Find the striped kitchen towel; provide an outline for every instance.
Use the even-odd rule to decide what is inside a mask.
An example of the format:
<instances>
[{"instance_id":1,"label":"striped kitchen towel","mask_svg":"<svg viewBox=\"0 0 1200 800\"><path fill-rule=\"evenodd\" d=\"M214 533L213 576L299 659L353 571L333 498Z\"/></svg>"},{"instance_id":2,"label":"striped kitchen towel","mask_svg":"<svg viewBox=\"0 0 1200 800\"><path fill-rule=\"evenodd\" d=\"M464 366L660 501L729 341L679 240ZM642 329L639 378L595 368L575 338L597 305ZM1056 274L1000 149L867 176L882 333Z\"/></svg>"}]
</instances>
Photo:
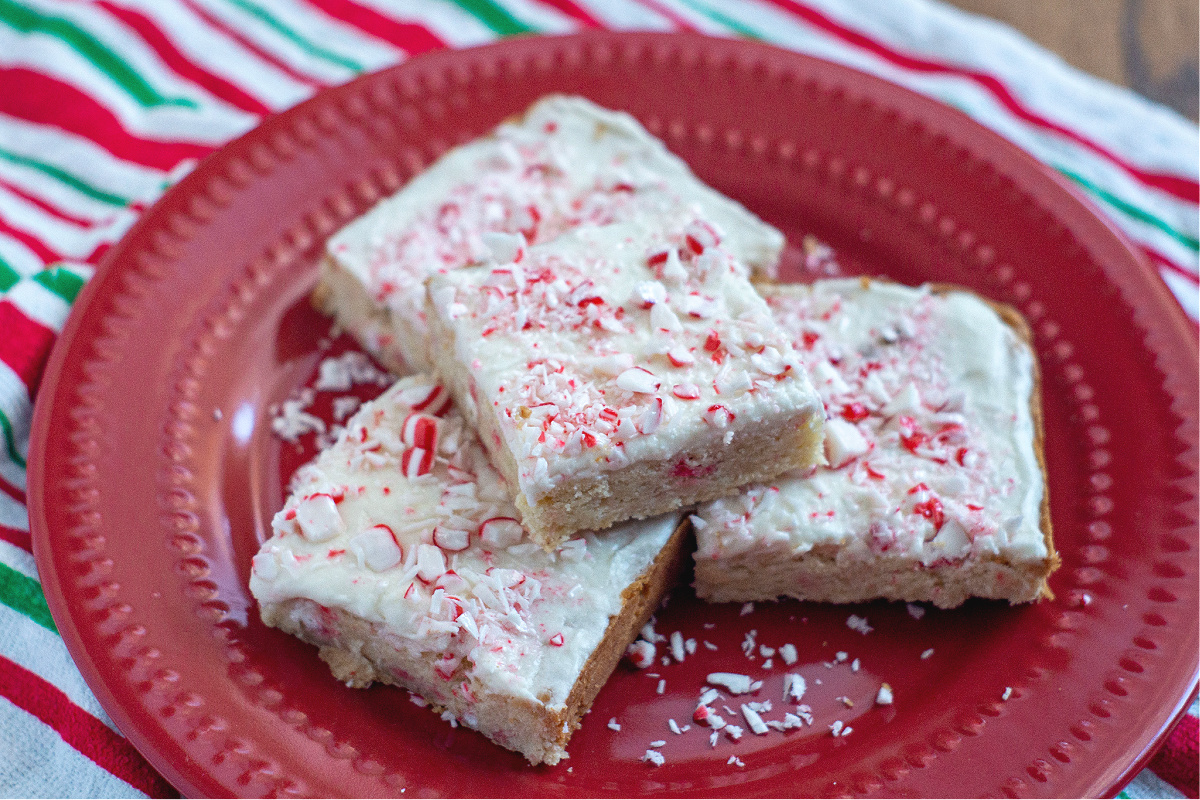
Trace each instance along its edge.
<instances>
[{"instance_id":1,"label":"striped kitchen towel","mask_svg":"<svg viewBox=\"0 0 1200 800\"><path fill-rule=\"evenodd\" d=\"M1076 184L1146 252L1191 319L1198 318L1200 142L1195 124L1119 88L1078 72L1004 26L923 0L403 0L0 0L0 796L160 796L173 792L117 731L74 667L45 605L31 552L25 493L30 417L45 360L78 292L103 254L159 195L202 157L270 114L299 102L321 89L429 50L485 43L513 33L563 33L588 28L682 30L761 40L870 71L957 107L1031 152ZM1124 792L1128 797L1197 797L1197 725L1195 704L1159 755Z\"/></svg>"}]
</instances>

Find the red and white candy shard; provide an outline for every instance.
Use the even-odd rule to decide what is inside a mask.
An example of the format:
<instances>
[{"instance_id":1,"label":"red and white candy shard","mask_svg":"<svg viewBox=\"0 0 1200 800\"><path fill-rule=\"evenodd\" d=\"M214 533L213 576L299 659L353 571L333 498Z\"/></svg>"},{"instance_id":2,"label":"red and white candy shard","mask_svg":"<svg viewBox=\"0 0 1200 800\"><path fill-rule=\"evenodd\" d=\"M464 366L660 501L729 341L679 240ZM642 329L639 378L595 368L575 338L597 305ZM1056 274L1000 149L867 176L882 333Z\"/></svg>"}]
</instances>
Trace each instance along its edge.
<instances>
[{"instance_id":1,"label":"red and white candy shard","mask_svg":"<svg viewBox=\"0 0 1200 800\"><path fill-rule=\"evenodd\" d=\"M617 377L615 383L620 388L635 393L650 394L655 392L661 385L661 381L656 378L653 373L643 367L636 367L625 370Z\"/></svg>"},{"instance_id":2,"label":"red and white candy shard","mask_svg":"<svg viewBox=\"0 0 1200 800\"><path fill-rule=\"evenodd\" d=\"M508 547L519 543L524 536L524 531L517 519L506 517L487 519L481 524L480 535L482 541L496 547Z\"/></svg>"},{"instance_id":3,"label":"red and white candy shard","mask_svg":"<svg viewBox=\"0 0 1200 800\"><path fill-rule=\"evenodd\" d=\"M512 233L508 233L501 231L484 231L480 237L490 260L498 264L513 264L520 261L527 246L526 237L519 231Z\"/></svg>"},{"instance_id":4,"label":"red and white candy shard","mask_svg":"<svg viewBox=\"0 0 1200 800\"><path fill-rule=\"evenodd\" d=\"M826 422L825 455L830 468L836 469L846 465L850 461L869 452L872 447L859 428L843 419L835 417Z\"/></svg>"},{"instance_id":5,"label":"red and white candy shard","mask_svg":"<svg viewBox=\"0 0 1200 800\"><path fill-rule=\"evenodd\" d=\"M417 447L412 447L405 450L401 459L401 468L406 478L412 480L429 473L433 465L434 455L433 451Z\"/></svg>"},{"instance_id":6,"label":"red and white candy shard","mask_svg":"<svg viewBox=\"0 0 1200 800\"><path fill-rule=\"evenodd\" d=\"M308 496L295 507L295 519L302 536L312 542L327 542L344 531L344 525L333 497L328 494L321 493Z\"/></svg>"},{"instance_id":7,"label":"red and white candy shard","mask_svg":"<svg viewBox=\"0 0 1200 800\"><path fill-rule=\"evenodd\" d=\"M638 639L628 646L626 652L626 658L635 666L640 669L645 669L655 664L656 648L654 644L644 639Z\"/></svg>"},{"instance_id":8,"label":"red and white candy shard","mask_svg":"<svg viewBox=\"0 0 1200 800\"><path fill-rule=\"evenodd\" d=\"M406 387L397 395L397 402L409 407L415 412L422 412L435 416L440 416L446 413L451 407L452 400L448 391L440 384L417 383Z\"/></svg>"},{"instance_id":9,"label":"red and white candy shard","mask_svg":"<svg viewBox=\"0 0 1200 800\"><path fill-rule=\"evenodd\" d=\"M470 531L451 527L440 526L434 530L433 537L434 543L443 550L450 551L460 551L468 548L470 541Z\"/></svg>"},{"instance_id":10,"label":"red and white candy shard","mask_svg":"<svg viewBox=\"0 0 1200 800\"><path fill-rule=\"evenodd\" d=\"M402 561L404 553L392 530L387 525L378 524L350 539L351 548L360 553L364 564L370 569L376 572L383 572L394 567Z\"/></svg>"},{"instance_id":11,"label":"red and white candy shard","mask_svg":"<svg viewBox=\"0 0 1200 800\"><path fill-rule=\"evenodd\" d=\"M438 579L445 573L447 565L445 554L440 547L428 544L417 545L416 574L423 582L430 583Z\"/></svg>"},{"instance_id":12,"label":"red and white candy shard","mask_svg":"<svg viewBox=\"0 0 1200 800\"><path fill-rule=\"evenodd\" d=\"M421 413L413 413L407 417L402 425L402 433L401 437L405 444L411 447L418 447L428 451L436 450L438 426L438 421L436 417Z\"/></svg>"}]
</instances>

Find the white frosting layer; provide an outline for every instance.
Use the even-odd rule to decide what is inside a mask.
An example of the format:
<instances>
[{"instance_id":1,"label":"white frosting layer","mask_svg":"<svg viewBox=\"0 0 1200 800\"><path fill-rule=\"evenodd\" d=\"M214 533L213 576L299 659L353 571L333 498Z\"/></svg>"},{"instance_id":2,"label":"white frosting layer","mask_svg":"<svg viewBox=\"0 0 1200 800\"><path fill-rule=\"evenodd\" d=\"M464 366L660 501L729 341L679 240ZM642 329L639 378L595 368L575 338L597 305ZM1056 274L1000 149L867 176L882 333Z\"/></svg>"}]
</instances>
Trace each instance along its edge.
<instances>
[{"instance_id":1,"label":"white frosting layer","mask_svg":"<svg viewBox=\"0 0 1200 800\"><path fill-rule=\"evenodd\" d=\"M469 418L474 418L497 463L515 468L520 489L533 504L563 481L590 477L635 463L674 459L715 436L735 446L738 427L772 419L785 426L821 413L818 399L785 332L775 323L767 306L748 281L745 266L720 244L721 234L709 223L686 216L578 230L518 255L518 262L460 270L431 279L428 290L437 327L449 333L438 363ZM692 468L682 460L676 469Z\"/></svg>"},{"instance_id":2,"label":"white frosting layer","mask_svg":"<svg viewBox=\"0 0 1200 800\"><path fill-rule=\"evenodd\" d=\"M660 215L674 209L697 208L722 229L731 248L757 271L772 271L784 242L781 234L736 203L698 181L686 165L627 114L606 110L582 98L551 96L532 106L520 121L503 124L491 135L450 151L398 192L331 238L327 253L362 283L372 299L392 312L398 346L413 367L426 368L423 284L430 275L486 260L493 255L488 232L520 233L528 243L546 242L573 228Z\"/></svg>"},{"instance_id":3,"label":"white frosting layer","mask_svg":"<svg viewBox=\"0 0 1200 800\"><path fill-rule=\"evenodd\" d=\"M387 627L384 635L393 646L430 661L447 680L460 664L468 665L467 675L492 691L560 706L622 603L622 592L649 568L681 519L676 514L614 528L600 537L584 534L549 554L525 536L505 486L457 412L449 408L448 395L424 375L404 379L354 415L340 440L297 473L290 497L273 521L273 535L254 558L249 589L263 606L303 597ZM448 684L447 693L470 691Z\"/></svg>"},{"instance_id":4,"label":"white frosting layer","mask_svg":"<svg viewBox=\"0 0 1200 800\"><path fill-rule=\"evenodd\" d=\"M819 281L810 288L785 287L766 296L779 322L791 333L830 416L826 428L827 466L706 505L697 510L698 559L719 559L749 553L797 555L822 545L837 546L841 557L906 556L927 565L994 554L1019 561L1046 558L1045 536L1039 525L1044 481L1034 450L1034 424L1030 409L1034 373L1030 350L989 306L967 291L939 295L894 284L848 280Z\"/></svg>"}]
</instances>

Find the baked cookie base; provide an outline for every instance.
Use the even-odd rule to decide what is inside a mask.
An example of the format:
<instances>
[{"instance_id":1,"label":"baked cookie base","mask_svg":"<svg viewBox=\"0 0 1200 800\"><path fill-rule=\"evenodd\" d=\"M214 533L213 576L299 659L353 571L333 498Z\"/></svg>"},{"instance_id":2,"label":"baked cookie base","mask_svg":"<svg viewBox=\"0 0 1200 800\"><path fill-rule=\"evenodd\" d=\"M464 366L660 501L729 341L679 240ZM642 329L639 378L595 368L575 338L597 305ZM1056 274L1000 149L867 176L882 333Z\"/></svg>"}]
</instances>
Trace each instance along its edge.
<instances>
[{"instance_id":1,"label":"baked cookie base","mask_svg":"<svg viewBox=\"0 0 1200 800\"><path fill-rule=\"evenodd\" d=\"M818 602L848 603L879 599L930 603L941 608L955 608L971 597L1005 600L1014 605L1053 597L1046 580L1056 566L1056 559L1022 562L1012 562L990 558L925 566L915 559L881 556L868 560L840 558L835 547L793 556L764 559L752 554L715 560L697 559L695 566L695 585L698 598L711 602L733 602L764 601L785 597Z\"/></svg>"},{"instance_id":2,"label":"baked cookie base","mask_svg":"<svg viewBox=\"0 0 1200 800\"><path fill-rule=\"evenodd\" d=\"M370 297L364 284L349 270L339 265L335 259L327 255L320 261L318 282L310 298L315 308L334 319L337 326L350 333L363 348L394 375L403 376L427 368L428 364L410 364L404 353L423 352L425 344L418 334L410 332L385 305L376 302Z\"/></svg>"},{"instance_id":3,"label":"baked cookie base","mask_svg":"<svg viewBox=\"0 0 1200 800\"><path fill-rule=\"evenodd\" d=\"M821 461L822 438L821 419L815 414L807 414L786 427L774 419L757 420L714 432L712 436L668 460L634 463L627 467L584 479L565 480L533 504L522 494L515 500L530 536L550 551L574 532L585 529L600 530L627 519L643 519L723 497L745 485L774 478L784 471L807 468ZM733 431L733 441L728 445L723 436ZM737 442L736 456L730 456L732 443Z\"/></svg>"}]
</instances>

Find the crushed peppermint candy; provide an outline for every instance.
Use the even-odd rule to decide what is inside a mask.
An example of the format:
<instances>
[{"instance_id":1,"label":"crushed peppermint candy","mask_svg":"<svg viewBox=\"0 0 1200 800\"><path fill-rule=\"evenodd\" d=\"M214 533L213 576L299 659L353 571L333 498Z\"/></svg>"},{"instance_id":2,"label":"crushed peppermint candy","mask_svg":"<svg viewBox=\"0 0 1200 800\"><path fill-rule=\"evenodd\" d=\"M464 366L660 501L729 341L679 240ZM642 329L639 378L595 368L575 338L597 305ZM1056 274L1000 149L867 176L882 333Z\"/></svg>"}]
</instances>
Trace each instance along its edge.
<instances>
[{"instance_id":1,"label":"crushed peppermint candy","mask_svg":"<svg viewBox=\"0 0 1200 800\"><path fill-rule=\"evenodd\" d=\"M751 629L746 634L742 644L742 650L748 658L753 658L756 647L757 629Z\"/></svg>"},{"instance_id":2,"label":"crushed peppermint candy","mask_svg":"<svg viewBox=\"0 0 1200 800\"><path fill-rule=\"evenodd\" d=\"M615 716L608 721L607 726L610 729L614 731L619 732L622 726L618 723Z\"/></svg>"},{"instance_id":3,"label":"crushed peppermint candy","mask_svg":"<svg viewBox=\"0 0 1200 800\"><path fill-rule=\"evenodd\" d=\"M725 720L719 715L714 712L712 708L704 704L698 705L693 713L693 721L698 724L710 727L718 731L726 725Z\"/></svg>"},{"instance_id":4,"label":"crushed peppermint candy","mask_svg":"<svg viewBox=\"0 0 1200 800\"><path fill-rule=\"evenodd\" d=\"M784 684L784 700L798 703L803 697L808 688L805 679L799 673L790 673L785 675Z\"/></svg>"},{"instance_id":5,"label":"crushed peppermint candy","mask_svg":"<svg viewBox=\"0 0 1200 800\"><path fill-rule=\"evenodd\" d=\"M734 695L751 693L761 687L762 681L753 681L749 675L719 672L707 674L706 680L708 684L722 687Z\"/></svg>"},{"instance_id":6,"label":"crushed peppermint candy","mask_svg":"<svg viewBox=\"0 0 1200 800\"><path fill-rule=\"evenodd\" d=\"M387 386L392 380L387 373L376 367L364 353L352 350L338 356L325 358L318 364L318 376L313 387L319 391L346 391L358 384L374 384L380 386Z\"/></svg>"},{"instance_id":7,"label":"crushed peppermint candy","mask_svg":"<svg viewBox=\"0 0 1200 800\"><path fill-rule=\"evenodd\" d=\"M741 709L742 714L752 732L758 735L764 735L768 733L770 729L763 721L758 711L746 704L742 704Z\"/></svg>"},{"instance_id":8,"label":"crushed peppermint candy","mask_svg":"<svg viewBox=\"0 0 1200 800\"><path fill-rule=\"evenodd\" d=\"M333 418L338 421L343 421L360 407L362 402L358 397L352 396L342 396L334 398L332 408Z\"/></svg>"},{"instance_id":9,"label":"crushed peppermint candy","mask_svg":"<svg viewBox=\"0 0 1200 800\"><path fill-rule=\"evenodd\" d=\"M665 762L665 759L662 753L653 749L647 749L645 753L641 758L642 761L649 763L656 767L662 766Z\"/></svg>"},{"instance_id":10,"label":"crushed peppermint candy","mask_svg":"<svg viewBox=\"0 0 1200 800\"><path fill-rule=\"evenodd\" d=\"M934 652L934 648L928 648L919 655L922 660L926 660L933 656Z\"/></svg>"},{"instance_id":11,"label":"crushed peppermint candy","mask_svg":"<svg viewBox=\"0 0 1200 800\"><path fill-rule=\"evenodd\" d=\"M672 656L676 662L682 662L687 655L684 640L680 631L673 631L670 636L670 644Z\"/></svg>"},{"instance_id":12,"label":"crushed peppermint candy","mask_svg":"<svg viewBox=\"0 0 1200 800\"><path fill-rule=\"evenodd\" d=\"M802 248L804 255L804 269L821 277L830 277L842 274L833 249L810 234L806 234L802 240Z\"/></svg>"},{"instance_id":13,"label":"crushed peppermint candy","mask_svg":"<svg viewBox=\"0 0 1200 800\"><path fill-rule=\"evenodd\" d=\"M926 614L926 609L922 606L912 603L906 603L906 611L914 620L919 620Z\"/></svg>"},{"instance_id":14,"label":"crushed peppermint candy","mask_svg":"<svg viewBox=\"0 0 1200 800\"><path fill-rule=\"evenodd\" d=\"M632 642L628 647L625 654L627 659L635 666L640 669L646 669L654 664L656 653L655 645L643 638Z\"/></svg>"},{"instance_id":15,"label":"crushed peppermint candy","mask_svg":"<svg viewBox=\"0 0 1200 800\"><path fill-rule=\"evenodd\" d=\"M304 434L315 433L320 437L317 443L324 447L332 443L341 430L329 428L324 420L309 411L319 392L347 392L360 383L382 387L387 385L393 380L388 374L374 365L366 354L356 350L349 350L338 356L326 357L319 363L316 377L311 387L301 388L280 404L271 408L271 426L274 433L285 441L296 443ZM362 404L359 398L347 395L334 397L332 401L332 419L341 422ZM218 408L214 413L214 419L221 420L221 413Z\"/></svg>"},{"instance_id":16,"label":"crushed peppermint candy","mask_svg":"<svg viewBox=\"0 0 1200 800\"><path fill-rule=\"evenodd\" d=\"M798 653L797 648L792 644L788 643L781 646L778 652L785 665L791 666L798 662Z\"/></svg>"},{"instance_id":17,"label":"crushed peppermint candy","mask_svg":"<svg viewBox=\"0 0 1200 800\"><path fill-rule=\"evenodd\" d=\"M310 390L303 390L300 394L281 403L271 419L272 431L283 440L294 443L307 433L323 434L326 430L325 421L305 410L311 405L314 395Z\"/></svg>"},{"instance_id":18,"label":"crushed peppermint candy","mask_svg":"<svg viewBox=\"0 0 1200 800\"><path fill-rule=\"evenodd\" d=\"M655 622L653 618L643 626L640 633L640 638L648 642L655 644L662 642L667 641L667 637L657 633L654 627Z\"/></svg>"},{"instance_id":19,"label":"crushed peppermint candy","mask_svg":"<svg viewBox=\"0 0 1200 800\"><path fill-rule=\"evenodd\" d=\"M846 621L847 627L864 635L869 634L873 629L869 624L866 618L851 614Z\"/></svg>"},{"instance_id":20,"label":"crushed peppermint candy","mask_svg":"<svg viewBox=\"0 0 1200 800\"><path fill-rule=\"evenodd\" d=\"M894 697L890 684L886 683L882 683L877 693L875 702L879 705L889 705L893 703Z\"/></svg>"},{"instance_id":21,"label":"crushed peppermint candy","mask_svg":"<svg viewBox=\"0 0 1200 800\"><path fill-rule=\"evenodd\" d=\"M796 729L803 726L804 720L796 714L787 711L784 716L783 720L768 720L764 723L774 729L781 732Z\"/></svg>"},{"instance_id":22,"label":"crushed peppermint candy","mask_svg":"<svg viewBox=\"0 0 1200 800\"><path fill-rule=\"evenodd\" d=\"M1013 688L1010 686L1004 688L1001 698L1002 701L1006 701L1010 699L1013 694Z\"/></svg>"}]
</instances>

